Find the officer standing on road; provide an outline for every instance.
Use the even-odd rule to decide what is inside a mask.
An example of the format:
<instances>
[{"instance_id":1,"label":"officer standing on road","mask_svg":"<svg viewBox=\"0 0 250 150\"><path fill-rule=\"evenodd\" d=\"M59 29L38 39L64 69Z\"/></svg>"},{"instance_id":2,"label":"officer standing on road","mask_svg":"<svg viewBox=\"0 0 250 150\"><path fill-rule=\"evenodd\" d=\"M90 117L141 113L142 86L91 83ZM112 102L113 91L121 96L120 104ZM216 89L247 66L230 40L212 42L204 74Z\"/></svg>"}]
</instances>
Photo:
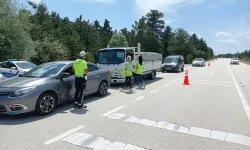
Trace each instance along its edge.
<instances>
[{"instance_id":1,"label":"officer standing on road","mask_svg":"<svg viewBox=\"0 0 250 150\"><path fill-rule=\"evenodd\" d=\"M140 81L142 83L142 87L145 88L145 86L144 82L142 78L142 75L141 75L144 71L144 64L142 56L139 56L138 59L138 65L137 63L135 71L137 84L138 88L139 86Z\"/></svg>"},{"instance_id":2,"label":"officer standing on road","mask_svg":"<svg viewBox=\"0 0 250 150\"><path fill-rule=\"evenodd\" d=\"M81 51L80 54L80 58L74 61L73 68L73 70L75 74L75 88L76 88L74 100L75 100L75 108L87 108L87 106L84 106L82 103L83 98L87 83L87 75L88 71L87 62L85 61L85 57L86 53L83 51Z\"/></svg>"},{"instance_id":3,"label":"officer standing on road","mask_svg":"<svg viewBox=\"0 0 250 150\"><path fill-rule=\"evenodd\" d=\"M132 89L131 77L133 74L132 70L133 68L131 61L131 56L127 56L127 60L122 71L122 75L126 77L125 80L125 81L121 86L119 89L121 91L123 91L122 87L127 84L128 80L129 81L130 91L131 93Z\"/></svg>"}]
</instances>

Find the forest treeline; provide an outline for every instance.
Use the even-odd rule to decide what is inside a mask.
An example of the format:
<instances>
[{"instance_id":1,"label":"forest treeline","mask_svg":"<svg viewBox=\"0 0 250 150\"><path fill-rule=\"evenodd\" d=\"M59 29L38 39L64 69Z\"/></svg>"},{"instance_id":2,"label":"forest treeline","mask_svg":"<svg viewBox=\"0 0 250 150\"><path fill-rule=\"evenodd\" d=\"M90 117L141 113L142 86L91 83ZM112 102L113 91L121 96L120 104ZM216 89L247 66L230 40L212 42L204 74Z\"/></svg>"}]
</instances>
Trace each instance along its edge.
<instances>
[{"instance_id":1,"label":"forest treeline","mask_svg":"<svg viewBox=\"0 0 250 150\"><path fill-rule=\"evenodd\" d=\"M10 58L24 58L38 64L51 61L62 60L73 60L78 57L79 51L84 50L88 52L88 61L96 62L94 55L98 52L99 49L104 48L111 43L111 45L130 46L132 47L137 46L137 42L141 43L141 50L144 51L157 52L162 53L164 57L171 54L184 55L186 63L190 63L195 57L202 57L205 59L209 59L213 57L213 50L207 45L205 40L201 38L198 38L196 34L190 35L187 31L182 28L173 29L163 21L164 14L157 10L152 10L133 23L131 29L124 28L119 31L113 29L109 20L107 18L103 23L96 20L92 22L85 18L84 19L84 14L72 21L67 17L61 17L59 13L52 11L50 12L44 3L37 4L27 1L29 8L25 8L20 7L20 3L13 0L0 0L0 61L4 61ZM125 36L125 40L121 38ZM118 42L120 38L122 41Z\"/></svg>"}]
</instances>

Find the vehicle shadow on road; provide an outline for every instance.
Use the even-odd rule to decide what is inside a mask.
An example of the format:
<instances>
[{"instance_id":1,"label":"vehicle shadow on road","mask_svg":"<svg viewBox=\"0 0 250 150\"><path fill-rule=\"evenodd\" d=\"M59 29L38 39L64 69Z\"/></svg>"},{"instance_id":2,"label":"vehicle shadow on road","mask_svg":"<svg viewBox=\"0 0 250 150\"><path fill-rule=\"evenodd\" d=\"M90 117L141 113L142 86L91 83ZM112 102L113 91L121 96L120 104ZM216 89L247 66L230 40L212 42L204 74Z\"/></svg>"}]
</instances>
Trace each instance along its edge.
<instances>
[{"instance_id":1,"label":"vehicle shadow on road","mask_svg":"<svg viewBox=\"0 0 250 150\"><path fill-rule=\"evenodd\" d=\"M161 80L165 78L162 77L156 77L152 80L151 80L147 78L145 78L143 79L146 86L153 83ZM110 88L110 89L115 90L119 90L119 86L120 88L121 84L112 84ZM129 91L129 86L125 85L127 86L123 86L125 87L123 88L126 94L130 94L137 93L132 91L133 92L127 92L128 89ZM135 83L132 88L138 87L136 85L136 81ZM138 89L141 90L145 90L143 89Z\"/></svg>"},{"instance_id":2,"label":"vehicle shadow on road","mask_svg":"<svg viewBox=\"0 0 250 150\"><path fill-rule=\"evenodd\" d=\"M89 111L88 108L84 109L85 108L81 109L74 108L74 103L73 101L69 101L57 106L55 110L51 114L44 116L39 116L37 115L33 112L22 114L10 116L11 115L0 115L0 125L17 125L24 124L28 123L45 119L53 116L57 114L62 114L71 113L80 115L84 115L85 114ZM87 104L101 99L111 95L112 94L108 92L106 96L102 97L99 97L95 95L85 96L83 103L83 104Z\"/></svg>"}]
</instances>

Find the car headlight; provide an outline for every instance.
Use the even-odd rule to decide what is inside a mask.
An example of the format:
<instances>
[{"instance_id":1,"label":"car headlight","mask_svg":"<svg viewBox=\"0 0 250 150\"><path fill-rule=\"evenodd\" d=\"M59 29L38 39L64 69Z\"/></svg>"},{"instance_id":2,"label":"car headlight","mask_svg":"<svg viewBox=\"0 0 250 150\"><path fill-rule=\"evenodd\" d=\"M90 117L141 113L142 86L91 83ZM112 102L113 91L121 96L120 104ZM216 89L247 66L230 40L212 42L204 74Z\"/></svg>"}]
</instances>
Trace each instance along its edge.
<instances>
[{"instance_id":1,"label":"car headlight","mask_svg":"<svg viewBox=\"0 0 250 150\"><path fill-rule=\"evenodd\" d=\"M24 87L26 88L22 88L10 93L9 96L12 97L17 97L25 95L31 92L37 88L35 87Z\"/></svg>"}]
</instances>

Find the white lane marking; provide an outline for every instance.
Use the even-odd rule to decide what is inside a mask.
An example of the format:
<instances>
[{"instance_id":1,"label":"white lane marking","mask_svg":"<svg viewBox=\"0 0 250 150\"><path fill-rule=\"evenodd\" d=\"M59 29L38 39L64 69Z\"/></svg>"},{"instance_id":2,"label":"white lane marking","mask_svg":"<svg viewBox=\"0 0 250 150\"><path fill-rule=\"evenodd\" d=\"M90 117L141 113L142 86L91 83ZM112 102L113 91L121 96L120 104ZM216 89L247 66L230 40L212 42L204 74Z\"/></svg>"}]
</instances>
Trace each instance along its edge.
<instances>
[{"instance_id":1,"label":"white lane marking","mask_svg":"<svg viewBox=\"0 0 250 150\"><path fill-rule=\"evenodd\" d=\"M154 121L146 119L142 119L138 118L137 117L119 113L115 113L111 115L107 117L107 118L120 121L143 125L145 126L157 128L181 133L195 136L208 138L223 141L228 142L245 145L250 146L250 137L242 135L224 132L212 130L210 129L206 129L195 127L191 127L189 128L178 124L172 123L165 121Z\"/></svg>"},{"instance_id":2,"label":"white lane marking","mask_svg":"<svg viewBox=\"0 0 250 150\"><path fill-rule=\"evenodd\" d=\"M45 143L43 144L48 145L57 141L61 139L65 138L65 137L70 135L73 134L73 133L78 131L84 127L85 126L81 125L76 128L70 130L54 138L50 140L45 142Z\"/></svg>"},{"instance_id":3,"label":"white lane marking","mask_svg":"<svg viewBox=\"0 0 250 150\"><path fill-rule=\"evenodd\" d=\"M166 87L170 85L171 84L168 84L164 85L164 87Z\"/></svg>"},{"instance_id":4,"label":"white lane marking","mask_svg":"<svg viewBox=\"0 0 250 150\"><path fill-rule=\"evenodd\" d=\"M210 74L209 77L215 76L214 75L214 74Z\"/></svg>"},{"instance_id":5,"label":"white lane marking","mask_svg":"<svg viewBox=\"0 0 250 150\"><path fill-rule=\"evenodd\" d=\"M138 150L145 150L145 148L139 147L134 145L122 143L120 142L112 142L96 135L94 135L82 132L77 132L72 135L62 140L65 142L70 143L72 143L71 144L83 147L90 149L99 150L104 150L121 149ZM75 138L76 137L78 138Z\"/></svg>"},{"instance_id":6,"label":"white lane marking","mask_svg":"<svg viewBox=\"0 0 250 150\"><path fill-rule=\"evenodd\" d=\"M172 82L173 83L177 82L176 81L176 80Z\"/></svg>"},{"instance_id":7,"label":"white lane marking","mask_svg":"<svg viewBox=\"0 0 250 150\"><path fill-rule=\"evenodd\" d=\"M230 72L236 87L236 88L238 92L238 94L239 96L244 109L250 123L250 109L249 105L246 100L246 99L243 94L240 88L238 83L237 82L233 73L230 67L228 67L230 66L226 64Z\"/></svg>"},{"instance_id":8,"label":"white lane marking","mask_svg":"<svg viewBox=\"0 0 250 150\"><path fill-rule=\"evenodd\" d=\"M193 82L191 83L198 84L210 85L214 85L225 86L229 86L234 87L236 85L224 84L211 83L197 82Z\"/></svg>"},{"instance_id":9,"label":"white lane marking","mask_svg":"<svg viewBox=\"0 0 250 150\"><path fill-rule=\"evenodd\" d=\"M123 108L124 107L126 106L124 105L121 106L110 111L102 115L103 116L105 117Z\"/></svg>"},{"instance_id":10,"label":"white lane marking","mask_svg":"<svg viewBox=\"0 0 250 150\"><path fill-rule=\"evenodd\" d=\"M158 89L156 89L150 92L152 94L158 91Z\"/></svg>"},{"instance_id":11,"label":"white lane marking","mask_svg":"<svg viewBox=\"0 0 250 150\"><path fill-rule=\"evenodd\" d=\"M141 96L137 98L134 100L138 101L144 98L144 96Z\"/></svg>"},{"instance_id":12,"label":"white lane marking","mask_svg":"<svg viewBox=\"0 0 250 150\"><path fill-rule=\"evenodd\" d=\"M221 83L229 83L234 84L234 82L224 81L220 81L206 80L195 80L193 81L204 82L208 82Z\"/></svg>"}]
</instances>

